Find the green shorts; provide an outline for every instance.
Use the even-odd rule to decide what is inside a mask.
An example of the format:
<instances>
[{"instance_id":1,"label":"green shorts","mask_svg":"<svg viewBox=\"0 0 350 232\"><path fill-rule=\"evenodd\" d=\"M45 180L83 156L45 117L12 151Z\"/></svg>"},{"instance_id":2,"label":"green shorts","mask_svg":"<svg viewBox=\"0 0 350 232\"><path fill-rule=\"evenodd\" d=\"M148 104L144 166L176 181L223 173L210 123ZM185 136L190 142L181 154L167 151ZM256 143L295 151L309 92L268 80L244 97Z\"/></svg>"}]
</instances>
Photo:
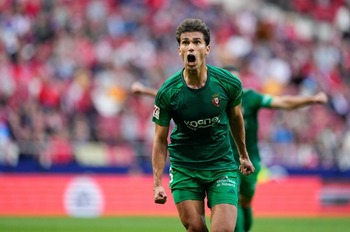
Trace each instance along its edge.
<instances>
[{"instance_id":1,"label":"green shorts","mask_svg":"<svg viewBox=\"0 0 350 232\"><path fill-rule=\"evenodd\" d=\"M204 199L207 195L207 204L209 209L218 204L228 204L237 206L238 200L238 195L237 172L234 170L194 170L176 167L170 167L170 187L175 203L176 204L186 200L195 200L204 201Z\"/></svg>"},{"instance_id":2,"label":"green shorts","mask_svg":"<svg viewBox=\"0 0 350 232\"><path fill-rule=\"evenodd\" d=\"M248 175L249 176L244 175L240 172L238 180L239 184L239 191L240 195L247 196L245 197L251 198L254 196L256 189L257 182L260 169L261 168L260 163L253 163L255 170L252 174Z\"/></svg>"}]
</instances>

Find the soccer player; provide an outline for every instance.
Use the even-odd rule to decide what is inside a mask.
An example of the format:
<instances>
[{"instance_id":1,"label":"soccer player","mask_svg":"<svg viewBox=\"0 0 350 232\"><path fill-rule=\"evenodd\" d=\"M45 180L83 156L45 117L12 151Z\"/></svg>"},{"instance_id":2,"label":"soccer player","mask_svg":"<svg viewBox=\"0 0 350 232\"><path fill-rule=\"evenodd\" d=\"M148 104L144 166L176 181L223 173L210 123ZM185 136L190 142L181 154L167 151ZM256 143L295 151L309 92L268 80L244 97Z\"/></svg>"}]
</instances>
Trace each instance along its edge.
<instances>
[{"instance_id":1,"label":"soccer player","mask_svg":"<svg viewBox=\"0 0 350 232\"><path fill-rule=\"evenodd\" d=\"M243 117L244 117L246 134L246 144L249 156L255 168L255 172L248 176L240 175L240 180L239 191L240 195L237 222L235 232L248 231L251 229L253 220L252 207L252 202L255 192L258 174L261 166L260 161L260 156L258 146L258 113L261 108L290 110L313 104L326 104L328 101L328 97L323 91L311 96L290 96L292 95L272 96L263 94L251 89L244 89L242 97ZM153 97L155 97L157 93L156 89L146 87L141 82L134 82L131 87L131 92L135 94L146 95ZM225 66L224 69L239 77L238 69L234 66ZM235 143L232 143L234 151L236 151ZM239 162L238 156L235 154L236 161Z\"/></svg>"},{"instance_id":2,"label":"soccer player","mask_svg":"<svg viewBox=\"0 0 350 232\"><path fill-rule=\"evenodd\" d=\"M235 232L245 232L250 231L253 221L252 202L256 189L257 180L261 165L261 160L258 145L258 116L259 110L263 108L272 109L277 109L290 110L313 104L325 104L328 100L327 96L323 91L311 96L292 95L272 96L255 91L251 89L244 89L242 99L242 108L246 133L246 145L249 156L255 168L255 172L248 176L240 175L239 178L239 202L237 222ZM229 71L234 75L239 76L239 71L237 67L233 66L225 66L223 68ZM239 161L239 157L237 155L237 150L234 143L232 143L235 156L235 159Z\"/></svg>"},{"instance_id":3,"label":"soccer player","mask_svg":"<svg viewBox=\"0 0 350 232\"><path fill-rule=\"evenodd\" d=\"M206 57L210 51L210 30L202 20L196 19L186 19L176 29L176 39L178 43L178 52L183 62L184 67L165 81L158 91L154 103L153 120L155 124L155 133L153 142L152 155L154 198L155 203L164 204L168 198L162 183L162 178L166 162L167 152L169 152L170 168L170 187L181 222L188 232L201 231L209 231L205 221L205 197L211 212L210 223L212 232L233 232L236 223L238 199L238 187L237 183L238 169L247 176L255 170L249 158L245 145L245 134L243 117L241 111L242 86L239 79L226 70L206 64ZM240 165L235 161L230 141L231 133L238 150ZM175 123L175 127L172 131L169 144L167 139L171 119Z\"/></svg>"}]
</instances>

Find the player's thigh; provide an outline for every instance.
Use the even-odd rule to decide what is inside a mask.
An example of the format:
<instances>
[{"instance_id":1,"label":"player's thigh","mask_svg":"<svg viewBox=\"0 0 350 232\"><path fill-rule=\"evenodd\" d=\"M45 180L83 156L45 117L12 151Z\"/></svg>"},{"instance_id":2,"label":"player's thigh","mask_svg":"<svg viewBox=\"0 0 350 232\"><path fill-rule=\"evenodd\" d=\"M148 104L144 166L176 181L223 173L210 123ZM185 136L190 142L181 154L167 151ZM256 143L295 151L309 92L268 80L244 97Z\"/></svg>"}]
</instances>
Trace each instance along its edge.
<instances>
[{"instance_id":1,"label":"player's thigh","mask_svg":"<svg viewBox=\"0 0 350 232\"><path fill-rule=\"evenodd\" d=\"M255 171L251 174L247 176L240 173L239 182L240 182L239 186L240 200L248 201L252 199L255 194L256 190L257 183L258 179L259 172L260 170L260 166L258 166Z\"/></svg>"},{"instance_id":2,"label":"player's thigh","mask_svg":"<svg viewBox=\"0 0 350 232\"><path fill-rule=\"evenodd\" d=\"M207 231L207 229L205 221L205 210L204 201L192 200L187 200L176 204L176 209L177 207L178 214L182 223L185 227L186 229L190 229L190 231Z\"/></svg>"},{"instance_id":3,"label":"player's thigh","mask_svg":"<svg viewBox=\"0 0 350 232\"><path fill-rule=\"evenodd\" d=\"M227 204L218 204L214 206L213 206L211 214L211 227L210 231L213 232L233 232L236 224L237 212L237 207L233 205Z\"/></svg>"},{"instance_id":4,"label":"player's thigh","mask_svg":"<svg viewBox=\"0 0 350 232\"><path fill-rule=\"evenodd\" d=\"M171 167L170 172L170 187L173 197L175 203L177 208L180 219L182 223L188 231L207 231L207 228L205 224L205 207L204 203L205 193L205 189L202 181L200 177L200 173L198 171L192 170L176 167Z\"/></svg>"},{"instance_id":5,"label":"player's thigh","mask_svg":"<svg viewBox=\"0 0 350 232\"><path fill-rule=\"evenodd\" d=\"M216 205L221 204L227 204L237 206L238 202L238 182L237 178L238 174L236 171L226 170L220 170L218 171L213 171L211 175L211 182L207 183L206 188L208 204L208 208L212 208Z\"/></svg>"},{"instance_id":6,"label":"player's thigh","mask_svg":"<svg viewBox=\"0 0 350 232\"><path fill-rule=\"evenodd\" d=\"M175 167L171 167L169 175L170 175L170 187L173 197L175 204L177 204L183 201L192 200L200 201L204 201L205 195L205 190L203 185L197 177L197 171L190 170L182 168Z\"/></svg>"}]
</instances>

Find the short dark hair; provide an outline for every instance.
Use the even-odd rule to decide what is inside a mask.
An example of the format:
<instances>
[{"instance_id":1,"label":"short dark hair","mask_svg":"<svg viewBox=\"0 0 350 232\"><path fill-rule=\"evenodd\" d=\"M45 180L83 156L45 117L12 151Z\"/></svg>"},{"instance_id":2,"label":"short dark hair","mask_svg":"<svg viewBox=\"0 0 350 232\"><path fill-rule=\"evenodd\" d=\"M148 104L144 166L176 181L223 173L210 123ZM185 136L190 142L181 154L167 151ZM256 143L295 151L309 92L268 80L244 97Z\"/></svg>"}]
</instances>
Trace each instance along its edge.
<instances>
[{"instance_id":1,"label":"short dark hair","mask_svg":"<svg viewBox=\"0 0 350 232\"><path fill-rule=\"evenodd\" d=\"M202 20L190 18L191 19L186 19L177 27L176 34L176 39L179 45L180 43L180 38L182 33L191 32L200 32L203 34L206 45L209 45L210 43L210 31L208 27Z\"/></svg>"}]
</instances>

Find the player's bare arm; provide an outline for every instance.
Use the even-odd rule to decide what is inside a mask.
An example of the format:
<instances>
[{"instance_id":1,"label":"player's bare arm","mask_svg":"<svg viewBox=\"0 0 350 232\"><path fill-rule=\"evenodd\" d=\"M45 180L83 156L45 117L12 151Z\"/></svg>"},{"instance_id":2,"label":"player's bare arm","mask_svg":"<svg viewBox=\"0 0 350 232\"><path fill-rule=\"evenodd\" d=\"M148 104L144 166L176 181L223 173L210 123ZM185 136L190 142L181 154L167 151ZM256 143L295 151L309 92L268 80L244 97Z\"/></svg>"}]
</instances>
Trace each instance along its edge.
<instances>
[{"instance_id":1,"label":"player's bare arm","mask_svg":"<svg viewBox=\"0 0 350 232\"><path fill-rule=\"evenodd\" d=\"M157 90L152 88L147 87L140 82L136 81L132 83L130 90L133 94L148 95L148 96L155 97L157 93Z\"/></svg>"},{"instance_id":2,"label":"player's bare arm","mask_svg":"<svg viewBox=\"0 0 350 232\"><path fill-rule=\"evenodd\" d=\"M231 109L229 114L230 126L231 132L238 150L240 158L240 165L239 169L244 175L248 175L254 172L255 169L253 165L250 160L248 153L246 149L245 140L245 133L243 116L241 111L241 107L240 105Z\"/></svg>"},{"instance_id":3,"label":"player's bare arm","mask_svg":"<svg viewBox=\"0 0 350 232\"><path fill-rule=\"evenodd\" d=\"M158 204L162 204L166 203L167 199L167 195L165 190L162 184L162 178L166 162L167 154L167 140L169 129L169 127L166 127L160 126L156 124L154 142L153 140L152 161L153 173L154 195L154 202Z\"/></svg>"},{"instance_id":4,"label":"player's bare arm","mask_svg":"<svg viewBox=\"0 0 350 232\"><path fill-rule=\"evenodd\" d=\"M271 104L271 108L280 109L284 109L289 110L298 108L309 105L316 104L325 104L328 102L328 98L326 94L324 92L320 92L316 94L311 96L302 96L298 95L294 96L290 95L278 96L273 97L272 100Z\"/></svg>"}]
</instances>

